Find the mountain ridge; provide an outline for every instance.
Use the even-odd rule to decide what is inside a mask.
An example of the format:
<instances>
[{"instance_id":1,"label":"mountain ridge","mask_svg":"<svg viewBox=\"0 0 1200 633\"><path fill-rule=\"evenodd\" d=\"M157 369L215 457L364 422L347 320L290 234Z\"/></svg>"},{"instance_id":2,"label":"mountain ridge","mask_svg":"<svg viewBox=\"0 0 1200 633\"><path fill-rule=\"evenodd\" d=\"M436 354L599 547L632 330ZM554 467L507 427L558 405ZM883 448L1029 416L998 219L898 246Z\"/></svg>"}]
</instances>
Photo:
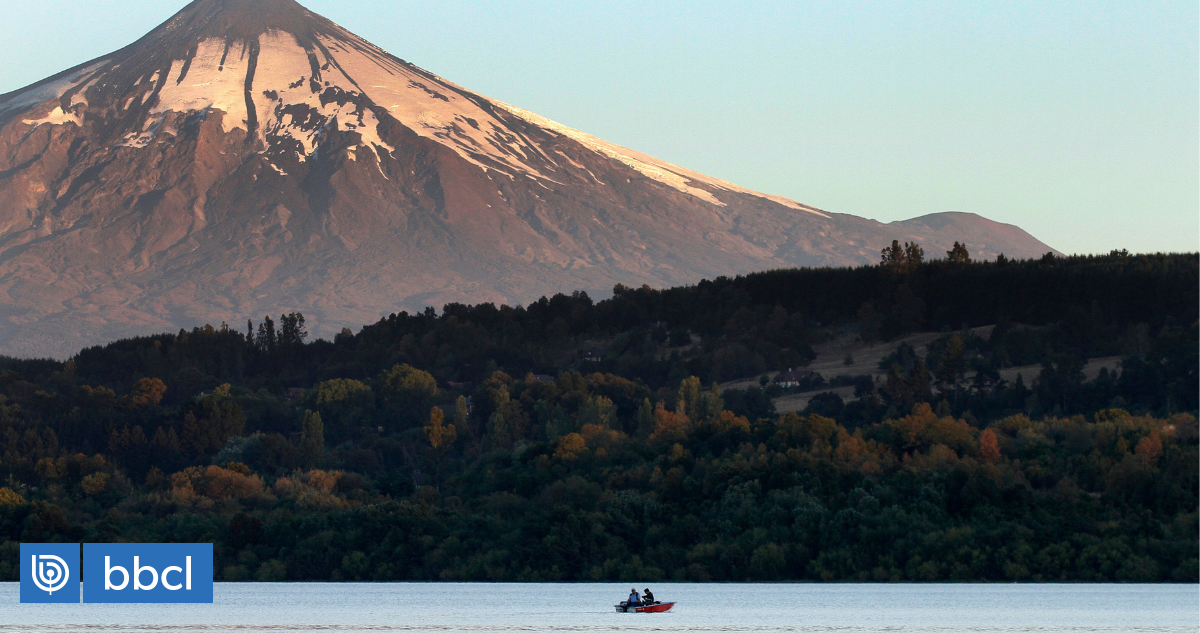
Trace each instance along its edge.
<instances>
[{"instance_id":1,"label":"mountain ridge","mask_svg":"<svg viewBox=\"0 0 1200 633\"><path fill-rule=\"evenodd\" d=\"M964 240L977 257L1033 257L1052 250L1023 231L968 214L937 227L913 220L886 225L740 187L611 143L469 90L392 55L290 0L197 0L133 44L0 98L0 353L61 356L117 336L295 310L308 314L314 334L327 336L398 310L455 302L523 303L560 291L605 292L615 284L665 286L772 268L870 263L892 239L921 242L932 253Z\"/></svg>"}]
</instances>

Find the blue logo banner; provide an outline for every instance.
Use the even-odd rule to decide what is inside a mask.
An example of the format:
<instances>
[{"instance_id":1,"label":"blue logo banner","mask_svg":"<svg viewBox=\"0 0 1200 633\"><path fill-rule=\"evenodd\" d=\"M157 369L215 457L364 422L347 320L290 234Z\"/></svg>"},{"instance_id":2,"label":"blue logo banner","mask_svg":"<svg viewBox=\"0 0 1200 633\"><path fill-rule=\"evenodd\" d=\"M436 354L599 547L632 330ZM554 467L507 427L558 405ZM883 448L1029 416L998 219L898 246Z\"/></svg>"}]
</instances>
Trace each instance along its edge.
<instances>
[{"instance_id":1,"label":"blue logo banner","mask_svg":"<svg viewBox=\"0 0 1200 633\"><path fill-rule=\"evenodd\" d=\"M21 566L20 603L80 603L80 549L78 543L64 544L49 544L21 543L20 548Z\"/></svg>"},{"instance_id":2,"label":"blue logo banner","mask_svg":"<svg viewBox=\"0 0 1200 633\"><path fill-rule=\"evenodd\" d=\"M98 544L84 543L83 548L84 579L83 603L213 603L213 544Z\"/></svg>"}]
</instances>

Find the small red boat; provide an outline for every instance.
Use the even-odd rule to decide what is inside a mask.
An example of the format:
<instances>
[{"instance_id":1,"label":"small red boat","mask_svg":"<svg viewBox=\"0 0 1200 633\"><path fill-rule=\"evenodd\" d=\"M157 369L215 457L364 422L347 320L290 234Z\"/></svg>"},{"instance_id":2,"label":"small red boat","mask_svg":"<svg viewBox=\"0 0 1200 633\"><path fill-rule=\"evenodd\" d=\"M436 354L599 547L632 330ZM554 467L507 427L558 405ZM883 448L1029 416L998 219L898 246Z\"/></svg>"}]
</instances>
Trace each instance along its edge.
<instances>
[{"instance_id":1,"label":"small red boat","mask_svg":"<svg viewBox=\"0 0 1200 633\"><path fill-rule=\"evenodd\" d=\"M656 602L654 604L630 605L626 602L622 602L614 606L617 612L628 613L664 613L670 611L676 603L674 602L668 602L664 603Z\"/></svg>"}]
</instances>

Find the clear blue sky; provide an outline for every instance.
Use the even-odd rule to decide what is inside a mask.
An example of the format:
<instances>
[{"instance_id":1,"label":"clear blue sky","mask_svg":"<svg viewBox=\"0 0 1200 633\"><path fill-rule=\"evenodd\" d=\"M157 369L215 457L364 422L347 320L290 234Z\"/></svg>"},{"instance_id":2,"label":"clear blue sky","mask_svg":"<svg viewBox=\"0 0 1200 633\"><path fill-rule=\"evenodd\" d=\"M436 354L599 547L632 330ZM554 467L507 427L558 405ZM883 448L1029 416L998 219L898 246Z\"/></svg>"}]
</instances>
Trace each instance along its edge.
<instances>
[{"instance_id":1,"label":"clear blue sky","mask_svg":"<svg viewBox=\"0 0 1200 633\"><path fill-rule=\"evenodd\" d=\"M612 141L760 191L785 195L821 208L889 221L940 211L968 211L1020 226L1064 252L1177 251L1200 249L1200 19L1196 0L1141 2L808 2L661 0L657 2L309 0L303 4L407 60L469 88ZM120 47L166 19L186 3L158 0L8 0L0 45L0 92L6 92Z\"/></svg>"}]
</instances>

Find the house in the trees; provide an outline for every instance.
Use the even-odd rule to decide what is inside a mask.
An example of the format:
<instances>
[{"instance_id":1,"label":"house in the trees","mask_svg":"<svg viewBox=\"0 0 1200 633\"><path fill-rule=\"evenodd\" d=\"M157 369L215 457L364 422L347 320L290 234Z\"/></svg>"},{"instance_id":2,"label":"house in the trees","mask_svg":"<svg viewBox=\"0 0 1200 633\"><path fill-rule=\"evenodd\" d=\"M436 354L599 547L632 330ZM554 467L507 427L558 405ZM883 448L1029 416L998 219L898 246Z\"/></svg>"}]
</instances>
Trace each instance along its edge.
<instances>
[{"instance_id":1,"label":"house in the trees","mask_svg":"<svg viewBox=\"0 0 1200 633\"><path fill-rule=\"evenodd\" d=\"M799 386L803 383L810 383L819 375L814 372L806 370L796 371L789 369L788 371L779 373L775 378L775 382L780 386L784 388L791 388Z\"/></svg>"}]
</instances>

